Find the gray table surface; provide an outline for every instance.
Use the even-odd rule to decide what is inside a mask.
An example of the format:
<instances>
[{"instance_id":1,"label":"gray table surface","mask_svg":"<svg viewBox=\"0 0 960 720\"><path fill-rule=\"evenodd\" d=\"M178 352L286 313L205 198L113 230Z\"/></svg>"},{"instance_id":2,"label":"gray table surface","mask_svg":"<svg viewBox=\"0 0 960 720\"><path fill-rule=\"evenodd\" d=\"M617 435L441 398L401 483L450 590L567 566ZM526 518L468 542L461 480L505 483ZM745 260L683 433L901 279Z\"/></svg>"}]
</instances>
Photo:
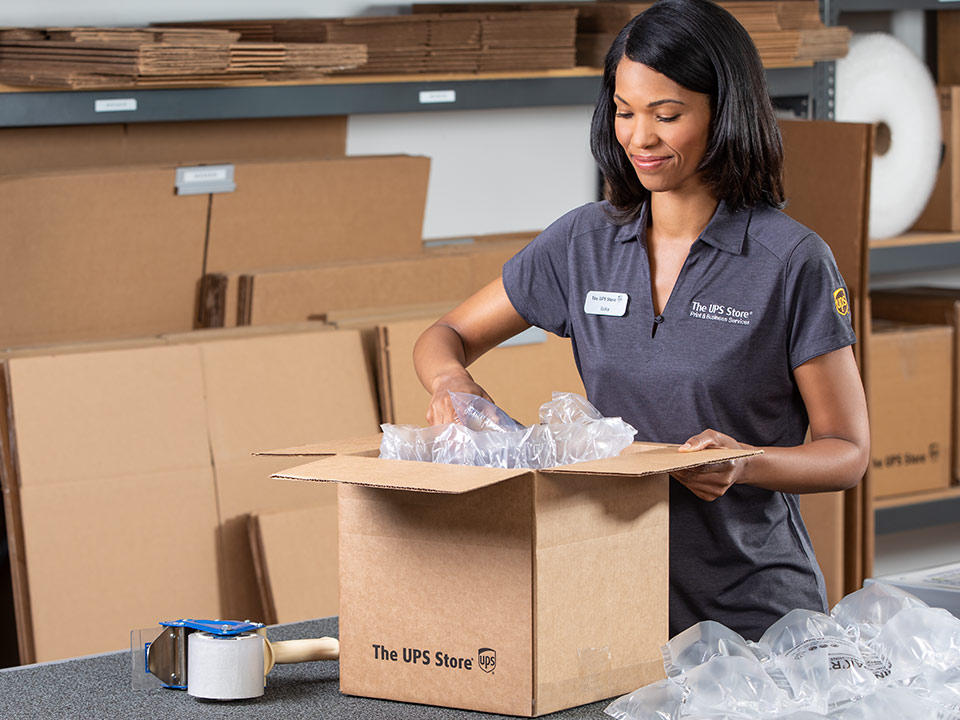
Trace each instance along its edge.
<instances>
[{"instance_id":1,"label":"gray table surface","mask_svg":"<svg viewBox=\"0 0 960 720\"><path fill-rule=\"evenodd\" d=\"M200 701L181 691L158 688L147 691L131 689L130 652L126 651L0 670L0 720L44 718L84 719L167 718L245 718L295 720L301 718L352 719L388 718L400 720L487 720L506 716L340 695L338 662L325 661L276 666L268 677L264 696L260 699L230 702ZM337 618L327 618L268 628L270 640L279 640L338 635ZM611 720L602 710L609 702L604 701L543 716L552 720Z\"/></svg>"}]
</instances>

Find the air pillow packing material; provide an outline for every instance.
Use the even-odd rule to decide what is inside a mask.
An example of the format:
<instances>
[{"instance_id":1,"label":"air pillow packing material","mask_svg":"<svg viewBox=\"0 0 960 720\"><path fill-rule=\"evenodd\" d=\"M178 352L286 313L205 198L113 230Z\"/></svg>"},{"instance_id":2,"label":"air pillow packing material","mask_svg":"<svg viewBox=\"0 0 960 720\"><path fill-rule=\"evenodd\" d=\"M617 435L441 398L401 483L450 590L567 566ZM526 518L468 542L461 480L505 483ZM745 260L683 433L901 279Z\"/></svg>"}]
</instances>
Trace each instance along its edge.
<instances>
[{"instance_id":1,"label":"air pillow packing material","mask_svg":"<svg viewBox=\"0 0 960 720\"><path fill-rule=\"evenodd\" d=\"M618 720L742 719L777 720L960 720L960 620L944 610L931 608L899 588L876 582L842 599L829 615L801 609L793 610L771 626L757 642L747 641L718 622L700 622L674 637L661 649L667 678L615 700L605 712Z\"/></svg>"},{"instance_id":2,"label":"air pillow packing material","mask_svg":"<svg viewBox=\"0 0 960 720\"><path fill-rule=\"evenodd\" d=\"M872 240L900 235L913 225L924 209L934 188L941 155L941 118L936 88L928 68L909 48L891 35L883 32L853 35L847 56L836 63L836 94L835 119L842 122L879 123L871 174L869 235Z\"/></svg>"}]
</instances>

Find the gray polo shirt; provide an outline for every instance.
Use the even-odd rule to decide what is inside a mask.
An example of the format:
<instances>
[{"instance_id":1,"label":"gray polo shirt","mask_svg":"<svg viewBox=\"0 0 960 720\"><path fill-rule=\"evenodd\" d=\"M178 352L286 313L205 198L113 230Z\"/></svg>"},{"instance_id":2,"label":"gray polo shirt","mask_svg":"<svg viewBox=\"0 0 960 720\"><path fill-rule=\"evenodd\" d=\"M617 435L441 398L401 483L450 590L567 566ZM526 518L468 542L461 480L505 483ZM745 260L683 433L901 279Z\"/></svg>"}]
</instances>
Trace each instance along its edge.
<instances>
[{"instance_id":1,"label":"gray polo shirt","mask_svg":"<svg viewBox=\"0 0 960 720\"><path fill-rule=\"evenodd\" d=\"M570 339L589 399L605 416L620 416L638 429L637 440L678 443L710 427L746 443L762 446L796 446L803 442L809 421L792 370L807 360L855 343L845 287L830 250L819 236L774 208L762 207L732 212L721 202L708 226L693 244L663 312L654 314L646 244L647 206L637 221L618 226L608 217L606 202L587 204L563 216L503 266L503 280L512 305L530 323ZM794 495L736 484L714 503L702 501L674 479L670 480L670 636L701 620L716 620L754 640L773 622L795 607L826 611L825 586ZM644 578L623 578L625 588L643 582Z\"/></svg>"}]
</instances>

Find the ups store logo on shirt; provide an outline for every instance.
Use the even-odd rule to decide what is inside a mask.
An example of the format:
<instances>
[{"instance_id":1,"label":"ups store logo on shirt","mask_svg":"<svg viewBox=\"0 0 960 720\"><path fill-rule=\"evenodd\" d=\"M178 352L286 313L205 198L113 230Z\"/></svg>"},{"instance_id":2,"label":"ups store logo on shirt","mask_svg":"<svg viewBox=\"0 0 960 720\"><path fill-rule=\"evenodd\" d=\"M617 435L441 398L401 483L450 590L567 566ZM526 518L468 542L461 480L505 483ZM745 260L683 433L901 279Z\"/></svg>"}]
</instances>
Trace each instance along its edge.
<instances>
[{"instance_id":1,"label":"ups store logo on shirt","mask_svg":"<svg viewBox=\"0 0 960 720\"><path fill-rule=\"evenodd\" d=\"M842 287L833 292L833 297L835 308L838 314L845 317L849 311L849 304L845 290Z\"/></svg>"}]
</instances>

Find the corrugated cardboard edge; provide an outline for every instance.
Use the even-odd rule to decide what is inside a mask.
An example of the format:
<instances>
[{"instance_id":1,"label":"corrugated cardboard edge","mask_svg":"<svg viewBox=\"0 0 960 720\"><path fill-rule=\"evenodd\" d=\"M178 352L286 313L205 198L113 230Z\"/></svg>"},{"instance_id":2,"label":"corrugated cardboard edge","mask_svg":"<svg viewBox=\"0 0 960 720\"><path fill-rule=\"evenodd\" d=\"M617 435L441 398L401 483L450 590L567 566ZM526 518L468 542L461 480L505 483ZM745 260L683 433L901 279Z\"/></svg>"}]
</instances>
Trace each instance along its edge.
<instances>
[{"instance_id":1,"label":"corrugated cardboard edge","mask_svg":"<svg viewBox=\"0 0 960 720\"><path fill-rule=\"evenodd\" d=\"M196 329L216 328L225 327L226 297L228 286L228 278L225 274L214 273L203 275L199 282L197 305Z\"/></svg>"},{"instance_id":2,"label":"corrugated cardboard edge","mask_svg":"<svg viewBox=\"0 0 960 720\"><path fill-rule=\"evenodd\" d=\"M531 621L530 625L531 633L530 643L531 651L531 702L528 715L535 718L538 714L537 703L538 674L537 670L538 646L537 640L538 634L538 614L537 599L539 595L537 565L537 556L538 540L536 516L536 508L537 490L536 485L530 496L529 515L529 521L532 529L531 538L530 561L531 559L530 576L532 581L531 588Z\"/></svg>"},{"instance_id":3,"label":"corrugated cardboard edge","mask_svg":"<svg viewBox=\"0 0 960 720\"><path fill-rule=\"evenodd\" d=\"M247 526L250 542L252 557L259 590L262 608L264 616L263 621L267 624L273 625L278 623L276 607L274 601L262 536L260 529L259 516L251 513L248 517Z\"/></svg>"},{"instance_id":4,"label":"corrugated cardboard edge","mask_svg":"<svg viewBox=\"0 0 960 720\"><path fill-rule=\"evenodd\" d=\"M386 423L393 423L396 416L393 398L393 390L391 370L388 327L379 324L376 330L378 347L377 360L378 394L381 413L381 422Z\"/></svg>"},{"instance_id":5,"label":"corrugated cardboard edge","mask_svg":"<svg viewBox=\"0 0 960 720\"><path fill-rule=\"evenodd\" d=\"M239 279L238 290L237 319L237 326L251 325L254 275L241 275Z\"/></svg>"},{"instance_id":6,"label":"corrugated cardboard edge","mask_svg":"<svg viewBox=\"0 0 960 720\"><path fill-rule=\"evenodd\" d=\"M845 523L857 537L849 539L848 547L859 549L859 554L849 571L847 582L846 593L854 592L862 587L864 579L873 575L873 560L875 545L875 523L870 471L869 466L860 483L846 492L851 508L847 513L847 520L857 516L856 522ZM874 153L875 127L871 127L863 133L864 143L862 174L864 191L864 200L861 210L861 228L860 297L856 299L862 311L859 315L858 337L866 339L866 345L862 348L861 375L866 389L869 381L869 369L868 354L871 317L869 295L869 243L868 230L870 210L872 160Z\"/></svg>"},{"instance_id":7,"label":"corrugated cardboard edge","mask_svg":"<svg viewBox=\"0 0 960 720\"><path fill-rule=\"evenodd\" d=\"M20 664L28 664L36 662L26 560L24 553L24 538L20 505L18 467L10 372L9 363L5 360L0 363L0 456L0 485L3 493L8 546L9 550Z\"/></svg>"}]
</instances>

